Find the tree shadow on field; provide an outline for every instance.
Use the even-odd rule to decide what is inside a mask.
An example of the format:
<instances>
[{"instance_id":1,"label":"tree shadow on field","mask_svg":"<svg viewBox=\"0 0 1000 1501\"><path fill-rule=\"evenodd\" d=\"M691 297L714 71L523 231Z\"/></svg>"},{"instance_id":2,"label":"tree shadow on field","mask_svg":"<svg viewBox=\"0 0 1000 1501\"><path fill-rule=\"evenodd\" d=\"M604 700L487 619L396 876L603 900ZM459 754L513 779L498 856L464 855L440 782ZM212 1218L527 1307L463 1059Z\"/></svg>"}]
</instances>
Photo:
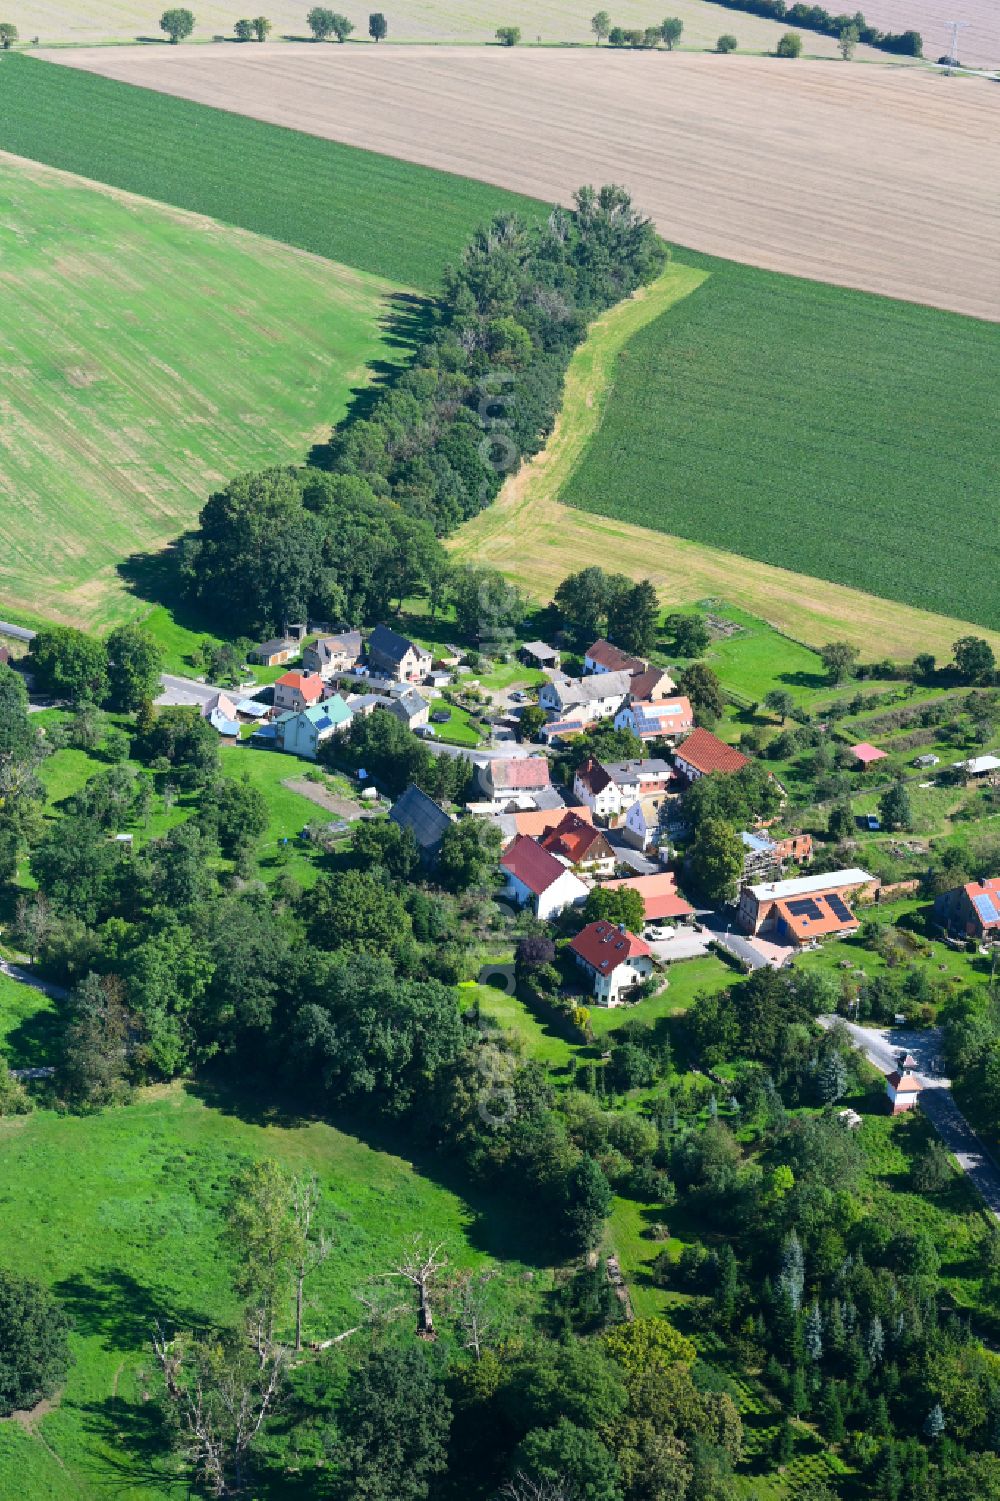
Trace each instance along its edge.
<instances>
[{"instance_id":1,"label":"tree shadow on field","mask_svg":"<svg viewBox=\"0 0 1000 1501\"><path fill-rule=\"evenodd\" d=\"M828 676L822 673L812 673L801 670L790 672L778 674L778 681L792 687L797 687L810 690L817 690L831 686Z\"/></svg>"},{"instance_id":2,"label":"tree shadow on field","mask_svg":"<svg viewBox=\"0 0 1000 1501\"><path fill-rule=\"evenodd\" d=\"M219 622L212 622L202 609L187 597L180 571L181 547L186 538L193 534L185 534L160 551L148 553L142 552L133 553L118 564L116 570L129 593L148 604L166 606L176 624L196 634L216 636Z\"/></svg>"},{"instance_id":3,"label":"tree shadow on field","mask_svg":"<svg viewBox=\"0 0 1000 1501\"><path fill-rule=\"evenodd\" d=\"M382 343L388 352L398 354L398 358L379 358L368 362L369 380L362 386L353 388L344 422L349 423L369 419L378 400L410 366L416 353L426 341L434 321L435 307L433 299L412 293L397 292L386 299L386 308L380 323L385 335ZM311 467L329 469L332 459L331 442L314 444L306 460Z\"/></svg>"},{"instance_id":4,"label":"tree shadow on field","mask_svg":"<svg viewBox=\"0 0 1000 1501\"><path fill-rule=\"evenodd\" d=\"M168 1335L179 1329L198 1329L207 1327L203 1312L179 1305L160 1290L149 1288L119 1267L97 1268L88 1274L73 1274L55 1285L53 1291L71 1317L78 1333L99 1338L105 1351L140 1350L148 1345L152 1334L159 1325Z\"/></svg>"}]
</instances>

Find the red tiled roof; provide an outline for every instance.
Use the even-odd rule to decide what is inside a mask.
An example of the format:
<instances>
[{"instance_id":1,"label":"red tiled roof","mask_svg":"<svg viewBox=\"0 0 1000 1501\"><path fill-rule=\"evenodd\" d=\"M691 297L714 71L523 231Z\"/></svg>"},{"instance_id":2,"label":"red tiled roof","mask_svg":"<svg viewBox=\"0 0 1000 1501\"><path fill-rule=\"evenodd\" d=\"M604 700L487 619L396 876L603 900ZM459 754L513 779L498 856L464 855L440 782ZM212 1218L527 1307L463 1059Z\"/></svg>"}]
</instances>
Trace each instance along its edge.
<instances>
[{"instance_id":1,"label":"red tiled roof","mask_svg":"<svg viewBox=\"0 0 1000 1501\"><path fill-rule=\"evenodd\" d=\"M588 824L592 822L592 812L585 804L567 809L562 807L544 810L535 810L517 813L513 815L515 827L518 834L528 835L537 839L558 825L569 811Z\"/></svg>"},{"instance_id":2,"label":"red tiled roof","mask_svg":"<svg viewBox=\"0 0 1000 1501\"><path fill-rule=\"evenodd\" d=\"M887 757L887 753L871 744L866 742L862 742L850 748L851 752L860 763L866 766Z\"/></svg>"},{"instance_id":3,"label":"red tiled roof","mask_svg":"<svg viewBox=\"0 0 1000 1501\"><path fill-rule=\"evenodd\" d=\"M602 637L585 651L585 656L610 672L624 671L637 673L646 671L647 663L643 660L626 653Z\"/></svg>"},{"instance_id":4,"label":"red tiled roof","mask_svg":"<svg viewBox=\"0 0 1000 1501\"><path fill-rule=\"evenodd\" d=\"M592 794L596 795L612 784L612 778L600 763L589 757L577 770L576 775L584 785L588 786Z\"/></svg>"},{"instance_id":5,"label":"red tiled roof","mask_svg":"<svg viewBox=\"0 0 1000 1501\"><path fill-rule=\"evenodd\" d=\"M667 919L682 919L693 915L694 909L678 894L674 876L668 872L611 881L601 883L604 889L629 889L637 891L643 898L645 920L651 922Z\"/></svg>"},{"instance_id":6,"label":"red tiled roof","mask_svg":"<svg viewBox=\"0 0 1000 1501\"><path fill-rule=\"evenodd\" d=\"M847 920L837 914L825 899L825 893L812 893L811 905L820 915L816 916L803 912L790 911L790 905L795 905L795 899L777 901L774 905L789 930L800 940L826 936L836 933L853 931L859 927L858 921L846 906L849 916Z\"/></svg>"},{"instance_id":7,"label":"red tiled roof","mask_svg":"<svg viewBox=\"0 0 1000 1501\"><path fill-rule=\"evenodd\" d=\"M500 790L528 790L544 788L550 785L549 763L544 756L532 756L490 762L490 775L494 788Z\"/></svg>"},{"instance_id":8,"label":"red tiled roof","mask_svg":"<svg viewBox=\"0 0 1000 1501\"><path fill-rule=\"evenodd\" d=\"M887 1082L898 1092L918 1092L923 1086L918 1076L908 1072L903 1075L897 1070L887 1076Z\"/></svg>"},{"instance_id":9,"label":"red tiled roof","mask_svg":"<svg viewBox=\"0 0 1000 1501\"><path fill-rule=\"evenodd\" d=\"M292 670L279 677L276 681L275 686L281 685L300 692L303 698L307 700L318 701L322 696L325 690L322 678L319 674L315 674Z\"/></svg>"},{"instance_id":10,"label":"red tiled roof","mask_svg":"<svg viewBox=\"0 0 1000 1501\"><path fill-rule=\"evenodd\" d=\"M518 835L501 856L501 866L524 885L534 895L540 895L550 888L558 878L566 872L567 867L551 853L534 840L525 835Z\"/></svg>"},{"instance_id":11,"label":"red tiled roof","mask_svg":"<svg viewBox=\"0 0 1000 1501\"><path fill-rule=\"evenodd\" d=\"M627 960L642 957L651 957L651 950L641 938L604 920L588 924L572 942L570 946L590 967L603 976L607 976Z\"/></svg>"},{"instance_id":12,"label":"red tiled roof","mask_svg":"<svg viewBox=\"0 0 1000 1501\"><path fill-rule=\"evenodd\" d=\"M576 863L587 858L593 846L599 841L605 845L607 856L611 853L604 835L588 820L584 820L569 810L557 825L542 836L539 842L552 853Z\"/></svg>"},{"instance_id":13,"label":"red tiled roof","mask_svg":"<svg viewBox=\"0 0 1000 1501\"><path fill-rule=\"evenodd\" d=\"M677 748L676 755L700 772L706 775L716 772L731 774L737 773L749 764L748 758L732 746L725 744L709 731L699 727Z\"/></svg>"}]
</instances>

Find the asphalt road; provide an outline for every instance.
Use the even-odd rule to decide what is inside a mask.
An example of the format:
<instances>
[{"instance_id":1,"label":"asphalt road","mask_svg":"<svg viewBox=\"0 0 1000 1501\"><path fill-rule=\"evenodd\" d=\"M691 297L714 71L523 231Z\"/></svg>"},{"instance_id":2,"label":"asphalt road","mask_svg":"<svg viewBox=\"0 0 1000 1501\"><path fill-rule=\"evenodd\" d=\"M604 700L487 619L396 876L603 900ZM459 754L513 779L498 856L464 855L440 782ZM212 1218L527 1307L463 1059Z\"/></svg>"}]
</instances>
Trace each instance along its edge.
<instances>
[{"instance_id":1,"label":"asphalt road","mask_svg":"<svg viewBox=\"0 0 1000 1501\"><path fill-rule=\"evenodd\" d=\"M963 1171L975 1186L991 1213L1000 1221L1000 1170L955 1103L950 1081L943 1071L943 1049L940 1029L934 1028L918 1031L892 1028L876 1029L845 1023L854 1042L876 1067L887 1075L897 1067L897 1056L900 1051L909 1052L917 1062L917 1073L923 1085L920 1095L920 1106ZM842 1018L824 1016L819 1018L821 1026L829 1027Z\"/></svg>"}]
</instances>

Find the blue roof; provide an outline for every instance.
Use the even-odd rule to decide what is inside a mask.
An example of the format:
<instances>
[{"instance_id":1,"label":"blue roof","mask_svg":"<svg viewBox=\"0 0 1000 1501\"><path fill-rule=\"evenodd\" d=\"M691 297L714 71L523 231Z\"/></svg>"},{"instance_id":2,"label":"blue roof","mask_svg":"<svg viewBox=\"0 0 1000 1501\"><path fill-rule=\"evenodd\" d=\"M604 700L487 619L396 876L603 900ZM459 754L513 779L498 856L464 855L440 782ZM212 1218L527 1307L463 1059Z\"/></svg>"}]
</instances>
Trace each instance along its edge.
<instances>
[{"instance_id":1,"label":"blue roof","mask_svg":"<svg viewBox=\"0 0 1000 1501\"><path fill-rule=\"evenodd\" d=\"M1000 920L1000 912L988 894L980 894L972 897L974 904L979 915L984 922L991 923Z\"/></svg>"},{"instance_id":2,"label":"blue roof","mask_svg":"<svg viewBox=\"0 0 1000 1501\"><path fill-rule=\"evenodd\" d=\"M774 844L768 837L744 831L740 835L741 840L746 848L755 853L767 853L775 848Z\"/></svg>"}]
</instances>

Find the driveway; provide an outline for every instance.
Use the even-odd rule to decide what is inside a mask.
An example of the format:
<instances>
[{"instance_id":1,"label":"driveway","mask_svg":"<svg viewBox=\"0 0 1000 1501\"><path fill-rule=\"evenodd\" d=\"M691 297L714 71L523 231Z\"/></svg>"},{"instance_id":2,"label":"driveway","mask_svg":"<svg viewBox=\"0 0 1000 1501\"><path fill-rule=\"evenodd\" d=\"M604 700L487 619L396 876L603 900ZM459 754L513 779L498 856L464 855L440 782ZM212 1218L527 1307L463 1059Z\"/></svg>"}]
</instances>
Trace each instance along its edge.
<instances>
[{"instance_id":1,"label":"driveway","mask_svg":"<svg viewBox=\"0 0 1000 1501\"><path fill-rule=\"evenodd\" d=\"M917 1062L917 1072L923 1085L920 1095L920 1108L934 1126L946 1146L980 1194L992 1215L1000 1221L1000 1169L956 1105L951 1090L951 1082L943 1071L943 1047L940 1029L911 1030L899 1028L869 1028L844 1022L856 1046L886 1075L897 1067L897 1054L901 1051L909 1052ZM843 1018L826 1015L817 1019L827 1029Z\"/></svg>"},{"instance_id":2,"label":"driveway","mask_svg":"<svg viewBox=\"0 0 1000 1501\"><path fill-rule=\"evenodd\" d=\"M708 946L714 936L708 932L697 932L689 928L680 928L667 939L659 940L645 939L656 958L666 962L672 962L704 956L708 951Z\"/></svg>"},{"instance_id":3,"label":"driveway","mask_svg":"<svg viewBox=\"0 0 1000 1501\"><path fill-rule=\"evenodd\" d=\"M620 830L612 829L603 829L605 836L614 850L616 858L620 863L627 866L638 875L653 875L662 873L664 867L625 841Z\"/></svg>"},{"instance_id":4,"label":"driveway","mask_svg":"<svg viewBox=\"0 0 1000 1501\"><path fill-rule=\"evenodd\" d=\"M758 938L750 938L733 930L733 918L722 913L711 912L699 915L708 930L708 935L752 970L768 967L782 968L794 951Z\"/></svg>"}]
</instances>

